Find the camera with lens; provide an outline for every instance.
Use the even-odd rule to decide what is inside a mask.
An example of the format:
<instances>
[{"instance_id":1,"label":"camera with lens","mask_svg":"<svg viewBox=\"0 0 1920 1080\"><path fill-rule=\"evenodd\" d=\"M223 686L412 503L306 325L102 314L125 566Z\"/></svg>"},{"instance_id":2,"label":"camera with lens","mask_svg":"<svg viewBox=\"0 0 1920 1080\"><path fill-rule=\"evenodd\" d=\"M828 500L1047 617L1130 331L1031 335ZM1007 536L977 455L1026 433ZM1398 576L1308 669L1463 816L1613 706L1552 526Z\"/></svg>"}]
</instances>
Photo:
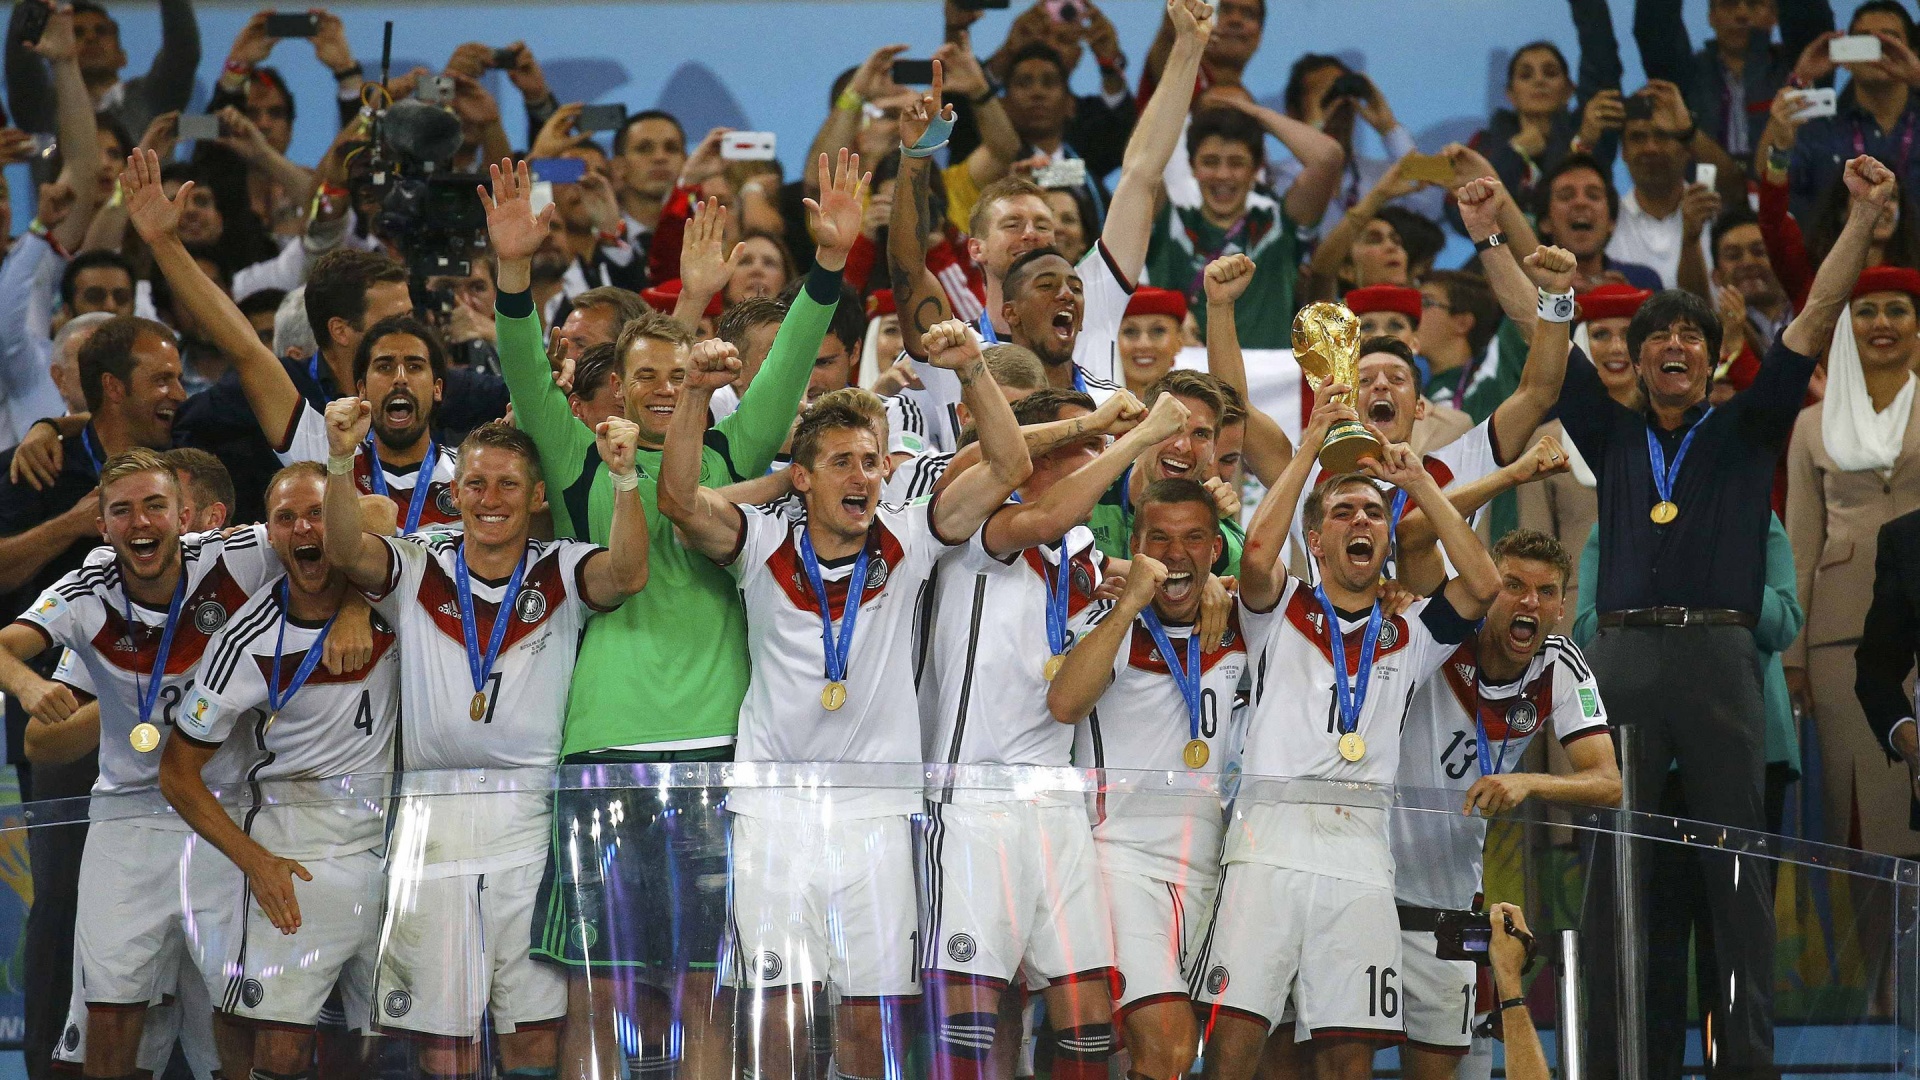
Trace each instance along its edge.
<instances>
[{"instance_id":1,"label":"camera with lens","mask_svg":"<svg viewBox=\"0 0 1920 1080\"><path fill-rule=\"evenodd\" d=\"M483 179L475 173L454 173L452 164L463 142L461 121L451 108L454 81L444 76L423 76L414 96L391 103L374 113L367 172L360 178L354 204L364 207L377 206L373 223L377 232L405 252L409 270L417 279L435 275L467 275L475 257L484 255L487 245L485 208L474 192Z\"/></svg>"}]
</instances>

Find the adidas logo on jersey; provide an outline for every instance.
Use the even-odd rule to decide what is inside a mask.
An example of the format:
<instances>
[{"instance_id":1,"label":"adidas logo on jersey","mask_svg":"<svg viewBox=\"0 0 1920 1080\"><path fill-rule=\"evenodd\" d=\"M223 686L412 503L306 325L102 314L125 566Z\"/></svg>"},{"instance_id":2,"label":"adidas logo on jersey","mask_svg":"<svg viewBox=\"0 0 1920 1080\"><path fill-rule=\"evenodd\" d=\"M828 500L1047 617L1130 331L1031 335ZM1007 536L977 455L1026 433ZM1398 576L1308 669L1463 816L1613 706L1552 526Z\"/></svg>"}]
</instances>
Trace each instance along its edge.
<instances>
[{"instance_id":1,"label":"adidas logo on jersey","mask_svg":"<svg viewBox=\"0 0 1920 1080\"><path fill-rule=\"evenodd\" d=\"M440 613L457 619L460 618L460 611L456 601L445 601L436 610Z\"/></svg>"},{"instance_id":2,"label":"adidas logo on jersey","mask_svg":"<svg viewBox=\"0 0 1920 1080\"><path fill-rule=\"evenodd\" d=\"M1474 666L1466 663L1457 663L1454 667L1456 673L1461 681L1471 684L1476 676L1476 671Z\"/></svg>"}]
</instances>

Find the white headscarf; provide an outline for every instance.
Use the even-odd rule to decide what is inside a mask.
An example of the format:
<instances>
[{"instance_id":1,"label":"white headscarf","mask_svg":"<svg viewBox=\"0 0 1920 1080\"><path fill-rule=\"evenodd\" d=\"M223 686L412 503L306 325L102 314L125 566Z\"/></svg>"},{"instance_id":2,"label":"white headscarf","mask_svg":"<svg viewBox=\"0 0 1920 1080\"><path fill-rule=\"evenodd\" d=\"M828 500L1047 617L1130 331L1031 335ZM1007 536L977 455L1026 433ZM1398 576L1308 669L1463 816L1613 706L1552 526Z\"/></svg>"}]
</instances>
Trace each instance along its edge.
<instances>
[{"instance_id":1,"label":"white headscarf","mask_svg":"<svg viewBox=\"0 0 1920 1080\"><path fill-rule=\"evenodd\" d=\"M1901 451L1917 384L1911 373L1888 408L1875 412L1864 375L1849 304L1849 310L1839 319L1828 356L1828 371L1823 412L1823 445L1841 471L1891 471Z\"/></svg>"}]
</instances>

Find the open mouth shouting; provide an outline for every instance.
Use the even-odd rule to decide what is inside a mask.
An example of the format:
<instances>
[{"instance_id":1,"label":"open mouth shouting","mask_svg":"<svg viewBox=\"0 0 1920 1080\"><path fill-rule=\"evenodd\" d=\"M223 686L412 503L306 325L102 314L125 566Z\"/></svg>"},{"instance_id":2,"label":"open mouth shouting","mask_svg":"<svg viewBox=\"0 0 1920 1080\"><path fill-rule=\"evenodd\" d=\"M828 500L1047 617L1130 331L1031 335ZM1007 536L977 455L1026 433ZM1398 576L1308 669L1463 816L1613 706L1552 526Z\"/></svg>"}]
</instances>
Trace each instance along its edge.
<instances>
[{"instance_id":1,"label":"open mouth shouting","mask_svg":"<svg viewBox=\"0 0 1920 1080\"><path fill-rule=\"evenodd\" d=\"M1170 571L1162 583L1161 590L1164 599L1171 604L1180 604L1192 595L1196 584L1194 575L1190 569L1185 571Z\"/></svg>"},{"instance_id":2,"label":"open mouth shouting","mask_svg":"<svg viewBox=\"0 0 1920 1080\"><path fill-rule=\"evenodd\" d=\"M294 547L292 553L294 560L303 567L311 567L318 566L324 559L323 549L318 544L308 544Z\"/></svg>"},{"instance_id":3,"label":"open mouth shouting","mask_svg":"<svg viewBox=\"0 0 1920 1080\"><path fill-rule=\"evenodd\" d=\"M1364 568L1371 566L1375 552L1375 545L1371 536L1357 535L1349 538L1345 546L1344 553L1349 563L1355 567Z\"/></svg>"},{"instance_id":4,"label":"open mouth shouting","mask_svg":"<svg viewBox=\"0 0 1920 1080\"><path fill-rule=\"evenodd\" d=\"M1663 375L1685 375L1688 370L1688 363L1683 359L1669 359L1661 364L1659 370Z\"/></svg>"},{"instance_id":5,"label":"open mouth shouting","mask_svg":"<svg viewBox=\"0 0 1920 1080\"><path fill-rule=\"evenodd\" d=\"M1159 469L1162 479L1175 479L1192 478L1195 474L1196 462L1190 457L1179 456L1170 453L1161 455L1158 459Z\"/></svg>"},{"instance_id":6,"label":"open mouth shouting","mask_svg":"<svg viewBox=\"0 0 1920 1080\"><path fill-rule=\"evenodd\" d=\"M1064 309L1054 314L1049 325L1049 331L1056 341L1066 344L1071 344L1074 337L1074 318L1071 309Z\"/></svg>"},{"instance_id":7,"label":"open mouth shouting","mask_svg":"<svg viewBox=\"0 0 1920 1080\"><path fill-rule=\"evenodd\" d=\"M1513 619L1507 634L1510 647L1516 652L1527 653L1539 637L1539 622L1534 616L1516 614Z\"/></svg>"},{"instance_id":8,"label":"open mouth shouting","mask_svg":"<svg viewBox=\"0 0 1920 1080\"><path fill-rule=\"evenodd\" d=\"M393 391L383 402L381 408L382 419L389 428L404 429L412 425L419 413L417 402L411 394L405 391Z\"/></svg>"},{"instance_id":9,"label":"open mouth shouting","mask_svg":"<svg viewBox=\"0 0 1920 1080\"><path fill-rule=\"evenodd\" d=\"M128 538L127 545L129 559L136 573L145 576L158 570L163 553L161 542L158 538L148 537Z\"/></svg>"},{"instance_id":10,"label":"open mouth shouting","mask_svg":"<svg viewBox=\"0 0 1920 1080\"><path fill-rule=\"evenodd\" d=\"M872 502L871 497L866 495L850 494L845 496L839 501L844 512L853 520L859 520L866 514Z\"/></svg>"},{"instance_id":11,"label":"open mouth shouting","mask_svg":"<svg viewBox=\"0 0 1920 1080\"><path fill-rule=\"evenodd\" d=\"M1377 426L1384 428L1392 423L1397 416L1397 409L1391 398L1383 396L1374 398L1369 404L1367 410L1367 420Z\"/></svg>"}]
</instances>

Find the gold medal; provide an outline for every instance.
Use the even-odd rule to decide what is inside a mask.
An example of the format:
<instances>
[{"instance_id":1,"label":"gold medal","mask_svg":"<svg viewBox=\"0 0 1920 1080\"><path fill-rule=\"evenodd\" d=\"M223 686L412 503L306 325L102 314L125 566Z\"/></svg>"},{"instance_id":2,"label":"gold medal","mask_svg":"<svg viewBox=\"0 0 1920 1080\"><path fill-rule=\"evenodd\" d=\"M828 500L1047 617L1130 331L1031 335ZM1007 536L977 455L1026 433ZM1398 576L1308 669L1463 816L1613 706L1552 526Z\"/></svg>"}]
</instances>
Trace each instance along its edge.
<instances>
[{"instance_id":1,"label":"gold medal","mask_svg":"<svg viewBox=\"0 0 1920 1080\"><path fill-rule=\"evenodd\" d=\"M471 700L469 711L470 717L475 722L483 720L487 711L487 700L484 692L476 692Z\"/></svg>"},{"instance_id":2,"label":"gold medal","mask_svg":"<svg viewBox=\"0 0 1920 1080\"><path fill-rule=\"evenodd\" d=\"M845 704L847 693L844 683L840 681L832 681L827 684L821 694L821 704L827 711L837 711Z\"/></svg>"},{"instance_id":3,"label":"gold medal","mask_svg":"<svg viewBox=\"0 0 1920 1080\"><path fill-rule=\"evenodd\" d=\"M266 721L265 725L263 726L262 731L270 730L273 725L277 720L279 714L278 710L274 710L270 714Z\"/></svg>"},{"instance_id":4,"label":"gold medal","mask_svg":"<svg viewBox=\"0 0 1920 1080\"><path fill-rule=\"evenodd\" d=\"M1676 518L1679 511L1677 505L1670 501L1662 500L1654 505L1650 512L1650 518L1654 523L1663 525L1672 522Z\"/></svg>"},{"instance_id":5,"label":"gold medal","mask_svg":"<svg viewBox=\"0 0 1920 1080\"><path fill-rule=\"evenodd\" d=\"M1210 758L1210 752L1208 746L1204 740L1196 738L1187 743L1183 751L1183 759L1188 768L1196 770L1205 766Z\"/></svg>"},{"instance_id":6,"label":"gold medal","mask_svg":"<svg viewBox=\"0 0 1920 1080\"><path fill-rule=\"evenodd\" d=\"M1338 749L1340 754L1347 762L1358 762L1365 756L1366 747L1363 738L1356 732L1348 732L1339 738Z\"/></svg>"},{"instance_id":7,"label":"gold medal","mask_svg":"<svg viewBox=\"0 0 1920 1080\"><path fill-rule=\"evenodd\" d=\"M1064 665L1065 655L1057 653L1050 656L1045 662L1043 669L1043 678L1050 683L1057 678Z\"/></svg>"},{"instance_id":8,"label":"gold medal","mask_svg":"<svg viewBox=\"0 0 1920 1080\"><path fill-rule=\"evenodd\" d=\"M151 723L144 722L138 724L131 729L129 738L131 746L137 753L146 754L157 748L161 740L160 733L157 727Z\"/></svg>"}]
</instances>

